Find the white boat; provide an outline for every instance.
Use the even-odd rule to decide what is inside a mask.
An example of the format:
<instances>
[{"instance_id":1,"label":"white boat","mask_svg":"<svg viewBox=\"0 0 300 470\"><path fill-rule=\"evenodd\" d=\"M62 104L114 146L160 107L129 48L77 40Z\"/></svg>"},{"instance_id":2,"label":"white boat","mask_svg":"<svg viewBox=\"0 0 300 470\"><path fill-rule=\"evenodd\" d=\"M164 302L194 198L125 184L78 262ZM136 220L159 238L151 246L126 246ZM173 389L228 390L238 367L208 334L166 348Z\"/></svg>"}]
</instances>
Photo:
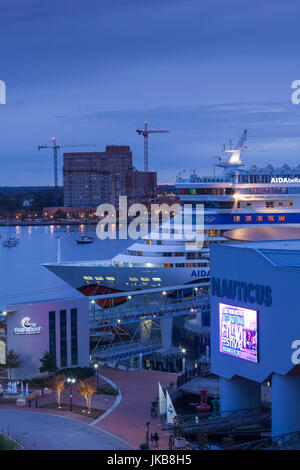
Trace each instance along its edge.
<instances>
[{"instance_id":1,"label":"white boat","mask_svg":"<svg viewBox=\"0 0 300 470\"><path fill-rule=\"evenodd\" d=\"M209 248L211 243L227 243L226 232L237 229L256 228L265 228L300 227L300 165L291 169L286 163L278 169L270 165L262 168L252 165L249 169L245 169L241 157L246 139L246 130L243 135L235 147L224 150L225 154L220 157L216 166L223 172L218 176L198 176L194 171L188 179L180 175L177 179L176 186L183 204L189 204L192 221L189 230L193 231L199 207L204 207L203 243L201 247L187 242L186 237L179 238L179 230L182 226L182 213L177 214L170 222L163 224L145 237L138 240L127 249L110 260L74 261L44 264L48 269L84 294L90 296L158 287L204 282L209 281Z\"/></svg>"},{"instance_id":2,"label":"white boat","mask_svg":"<svg viewBox=\"0 0 300 470\"><path fill-rule=\"evenodd\" d=\"M77 244L88 244L92 243L94 239L92 238L94 237L88 236L84 235L86 236L82 236L76 240Z\"/></svg>"}]
</instances>

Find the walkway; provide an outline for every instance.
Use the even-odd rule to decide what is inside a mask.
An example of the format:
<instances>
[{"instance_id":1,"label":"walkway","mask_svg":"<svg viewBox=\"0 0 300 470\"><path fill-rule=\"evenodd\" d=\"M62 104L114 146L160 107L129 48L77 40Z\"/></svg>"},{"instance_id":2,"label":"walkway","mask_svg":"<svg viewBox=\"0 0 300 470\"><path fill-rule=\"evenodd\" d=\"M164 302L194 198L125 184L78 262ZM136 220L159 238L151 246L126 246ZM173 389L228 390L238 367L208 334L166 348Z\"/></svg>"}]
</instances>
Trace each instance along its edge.
<instances>
[{"instance_id":1,"label":"walkway","mask_svg":"<svg viewBox=\"0 0 300 470\"><path fill-rule=\"evenodd\" d=\"M0 430L7 431L28 448L39 450L126 450L133 449L127 443L110 434L98 428L73 419L50 414L36 412L15 410L0 410Z\"/></svg>"},{"instance_id":2,"label":"walkway","mask_svg":"<svg viewBox=\"0 0 300 470\"><path fill-rule=\"evenodd\" d=\"M159 449L169 449L168 444L169 434L163 430L164 426L160 421L159 417L152 419L150 413L151 403L158 395L158 382L160 382L163 388L169 386L170 382L176 383L177 375L175 374L143 370L125 371L106 368L100 368L99 373L110 379L118 386L122 393L122 400L118 407L110 414L102 420L97 423L95 427L100 428L124 440L137 449L139 449L140 444L145 442L145 425L147 421L150 422L150 432L156 432L160 435L159 445Z\"/></svg>"}]
</instances>

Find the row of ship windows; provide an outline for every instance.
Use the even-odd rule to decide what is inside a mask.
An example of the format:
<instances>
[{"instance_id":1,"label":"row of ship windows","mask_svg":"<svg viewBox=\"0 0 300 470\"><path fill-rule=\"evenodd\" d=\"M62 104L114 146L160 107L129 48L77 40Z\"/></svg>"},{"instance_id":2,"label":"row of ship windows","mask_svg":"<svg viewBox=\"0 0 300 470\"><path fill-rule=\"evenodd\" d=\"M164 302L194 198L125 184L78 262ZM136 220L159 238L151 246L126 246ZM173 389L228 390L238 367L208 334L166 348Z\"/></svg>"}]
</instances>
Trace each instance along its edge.
<instances>
[{"instance_id":1,"label":"row of ship windows","mask_svg":"<svg viewBox=\"0 0 300 470\"><path fill-rule=\"evenodd\" d=\"M104 277L98 276L92 277L94 276L83 276L83 279L86 281L91 281L95 280L98 281L102 281L104 280ZM109 281L115 281L115 277L111 276L107 276L105 279ZM152 280L152 281L156 282L160 282L162 281L161 278L157 277L153 277ZM141 277L140 280L143 280L141 281L146 282L150 281L150 278L146 277ZM129 280L132 281L138 281L139 279L137 277L129 277Z\"/></svg>"},{"instance_id":2,"label":"row of ship windows","mask_svg":"<svg viewBox=\"0 0 300 470\"><path fill-rule=\"evenodd\" d=\"M226 195L231 195L235 193L234 189L230 188L181 188L179 191L181 195L221 195L225 194Z\"/></svg>"},{"instance_id":3,"label":"row of ship windows","mask_svg":"<svg viewBox=\"0 0 300 470\"><path fill-rule=\"evenodd\" d=\"M259 216L253 217L253 220L256 220L256 222L263 222L264 218L265 217L261 215ZM286 219L284 215L278 215L277 218L278 222L285 222ZM267 221L270 222L274 222L275 220L275 216L273 215L268 215L267 217ZM244 216L244 221L247 222L251 222L252 220L252 216L251 216L247 215L249 216ZM241 216L234 216L234 222L241 222Z\"/></svg>"}]
</instances>

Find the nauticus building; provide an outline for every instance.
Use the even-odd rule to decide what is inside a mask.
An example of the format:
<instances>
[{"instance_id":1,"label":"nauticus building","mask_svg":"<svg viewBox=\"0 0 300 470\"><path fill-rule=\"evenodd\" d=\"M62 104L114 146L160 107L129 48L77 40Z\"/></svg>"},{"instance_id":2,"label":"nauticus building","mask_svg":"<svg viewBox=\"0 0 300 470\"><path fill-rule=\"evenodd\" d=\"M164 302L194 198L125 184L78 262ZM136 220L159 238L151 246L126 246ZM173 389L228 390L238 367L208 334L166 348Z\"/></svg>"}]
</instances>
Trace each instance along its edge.
<instances>
[{"instance_id":1,"label":"nauticus building","mask_svg":"<svg viewBox=\"0 0 300 470\"><path fill-rule=\"evenodd\" d=\"M214 245L211 249L211 356L212 372L220 376L220 410L228 410L259 407L261 403L261 384L267 381L271 383L272 391L272 437L300 430L300 240L288 240L286 241L263 241L241 242L219 245Z\"/></svg>"},{"instance_id":2,"label":"nauticus building","mask_svg":"<svg viewBox=\"0 0 300 470\"><path fill-rule=\"evenodd\" d=\"M89 366L89 325L88 298L74 298L70 299L59 299L47 301L8 305L6 309L6 350L12 349L20 355L21 366L12 370L12 378L21 379L28 379L40 375L39 368L41 364L40 360L46 350L56 358L58 368L81 366Z\"/></svg>"}]
</instances>

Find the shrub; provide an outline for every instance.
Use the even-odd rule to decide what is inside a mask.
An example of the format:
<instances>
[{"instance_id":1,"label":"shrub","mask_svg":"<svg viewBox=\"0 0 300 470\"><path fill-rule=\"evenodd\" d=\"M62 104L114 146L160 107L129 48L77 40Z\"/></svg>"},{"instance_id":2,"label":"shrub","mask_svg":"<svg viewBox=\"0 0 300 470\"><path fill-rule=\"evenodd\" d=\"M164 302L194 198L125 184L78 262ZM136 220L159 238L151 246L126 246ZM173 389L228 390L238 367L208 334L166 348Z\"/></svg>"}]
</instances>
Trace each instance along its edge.
<instances>
[{"instance_id":1,"label":"shrub","mask_svg":"<svg viewBox=\"0 0 300 470\"><path fill-rule=\"evenodd\" d=\"M34 387L35 386L41 388L42 388L46 387L49 381L49 380L52 376L52 373L49 377L49 375L43 376L38 376L33 378L29 380L25 380L23 381L24 383L28 382L30 385Z\"/></svg>"},{"instance_id":2,"label":"shrub","mask_svg":"<svg viewBox=\"0 0 300 470\"><path fill-rule=\"evenodd\" d=\"M91 377L95 375L95 369L91 367L75 367L73 368L63 368L55 372L55 375L59 375L63 374L67 377L71 377L76 379L77 380L84 380Z\"/></svg>"},{"instance_id":3,"label":"shrub","mask_svg":"<svg viewBox=\"0 0 300 470\"><path fill-rule=\"evenodd\" d=\"M112 387L112 386L108 384L105 384L100 387L99 388L99 393L101 394L115 396L117 395L117 390Z\"/></svg>"}]
</instances>

